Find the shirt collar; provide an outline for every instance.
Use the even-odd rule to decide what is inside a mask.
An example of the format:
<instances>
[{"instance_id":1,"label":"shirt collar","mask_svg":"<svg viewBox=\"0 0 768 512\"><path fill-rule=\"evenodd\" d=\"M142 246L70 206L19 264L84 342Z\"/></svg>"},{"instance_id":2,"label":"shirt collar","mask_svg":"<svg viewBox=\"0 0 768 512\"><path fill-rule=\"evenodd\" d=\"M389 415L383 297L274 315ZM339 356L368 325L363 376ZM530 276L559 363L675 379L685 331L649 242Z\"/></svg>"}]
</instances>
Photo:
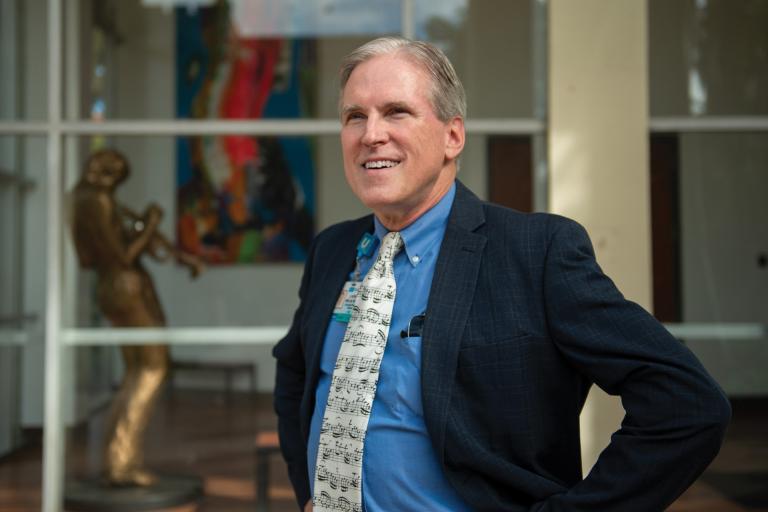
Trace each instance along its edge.
<instances>
[{"instance_id":1,"label":"shirt collar","mask_svg":"<svg viewBox=\"0 0 768 512\"><path fill-rule=\"evenodd\" d=\"M448 192L441 198L439 202L400 232L404 243L404 249L408 259L413 267L417 266L422 260L431 246L442 239L456 192L456 185L454 181ZM378 218L374 217L375 229L375 234L380 243L389 231L383 225Z\"/></svg>"}]
</instances>

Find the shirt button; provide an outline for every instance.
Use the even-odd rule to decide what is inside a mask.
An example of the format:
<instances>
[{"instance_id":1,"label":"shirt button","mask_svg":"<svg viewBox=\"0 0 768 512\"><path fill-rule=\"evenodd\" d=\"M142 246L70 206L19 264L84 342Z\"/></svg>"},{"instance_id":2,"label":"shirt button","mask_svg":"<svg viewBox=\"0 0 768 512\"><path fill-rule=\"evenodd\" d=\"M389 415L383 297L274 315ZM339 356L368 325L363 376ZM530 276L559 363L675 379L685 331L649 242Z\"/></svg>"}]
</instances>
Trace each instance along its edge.
<instances>
[{"instance_id":1,"label":"shirt button","mask_svg":"<svg viewBox=\"0 0 768 512\"><path fill-rule=\"evenodd\" d=\"M419 263L420 259L420 257L418 256L413 256L411 259L414 264L415 264Z\"/></svg>"}]
</instances>

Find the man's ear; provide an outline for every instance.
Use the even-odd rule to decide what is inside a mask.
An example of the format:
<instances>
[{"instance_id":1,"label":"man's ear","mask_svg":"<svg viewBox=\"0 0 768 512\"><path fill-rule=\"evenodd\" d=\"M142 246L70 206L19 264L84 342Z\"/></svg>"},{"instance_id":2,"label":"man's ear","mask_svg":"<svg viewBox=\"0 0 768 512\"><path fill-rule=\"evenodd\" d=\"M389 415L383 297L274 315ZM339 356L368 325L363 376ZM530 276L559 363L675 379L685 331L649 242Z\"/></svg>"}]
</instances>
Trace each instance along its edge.
<instances>
[{"instance_id":1,"label":"man's ear","mask_svg":"<svg viewBox=\"0 0 768 512\"><path fill-rule=\"evenodd\" d=\"M463 117L458 116L454 116L446 125L446 138L445 157L449 160L455 160L459 156L463 149L465 142L465 129Z\"/></svg>"}]
</instances>

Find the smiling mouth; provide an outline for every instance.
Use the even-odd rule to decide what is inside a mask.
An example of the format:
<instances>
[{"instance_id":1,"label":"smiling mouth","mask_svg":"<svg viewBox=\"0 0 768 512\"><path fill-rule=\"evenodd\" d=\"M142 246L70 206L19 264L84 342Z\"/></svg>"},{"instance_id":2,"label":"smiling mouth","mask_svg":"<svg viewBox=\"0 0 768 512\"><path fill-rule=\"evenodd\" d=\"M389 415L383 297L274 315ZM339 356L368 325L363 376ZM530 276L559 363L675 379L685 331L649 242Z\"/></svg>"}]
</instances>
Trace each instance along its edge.
<instances>
[{"instance_id":1,"label":"smiling mouth","mask_svg":"<svg viewBox=\"0 0 768 512\"><path fill-rule=\"evenodd\" d=\"M366 162L361 166L366 169L378 169L391 168L399 165L400 161L392 160L376 160L372 161Z\"/></svg>"}]
</instances>

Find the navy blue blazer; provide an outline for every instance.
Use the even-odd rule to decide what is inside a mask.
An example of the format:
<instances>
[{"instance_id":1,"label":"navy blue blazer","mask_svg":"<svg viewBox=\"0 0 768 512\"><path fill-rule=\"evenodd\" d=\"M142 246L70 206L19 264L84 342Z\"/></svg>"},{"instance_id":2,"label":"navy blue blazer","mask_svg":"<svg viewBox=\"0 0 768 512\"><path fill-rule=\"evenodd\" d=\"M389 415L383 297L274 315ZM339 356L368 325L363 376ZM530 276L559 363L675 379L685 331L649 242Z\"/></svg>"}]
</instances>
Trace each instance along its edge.
<instances>
[{"instance_id":1,"label":"navy blue blazer","mask_svg":"<svg viewBox=\"0 0 768 512\"><path fill-rule=\"evenodd\" d=\"M459 182L431 287L423 334L421 379L425 424L448 480L466 502L479 511L661 511L693 482L718 452L730 414L728 399L691 352L640 306L625 299L598 266L586 231L574 221L551 214L525 214L483 202ZM301 300L289 332L274 348L277 370L274 404L279 420L280 442L299 505L310 499L306 453L323 340L336 298L354 263L355 247L363 233L372 229L372 216L331 226L316 237L306 263L299 294ZM592 382L621 399L627 415L587 478L581 478L579 415Z\"/></svg>"}]
</instances>

